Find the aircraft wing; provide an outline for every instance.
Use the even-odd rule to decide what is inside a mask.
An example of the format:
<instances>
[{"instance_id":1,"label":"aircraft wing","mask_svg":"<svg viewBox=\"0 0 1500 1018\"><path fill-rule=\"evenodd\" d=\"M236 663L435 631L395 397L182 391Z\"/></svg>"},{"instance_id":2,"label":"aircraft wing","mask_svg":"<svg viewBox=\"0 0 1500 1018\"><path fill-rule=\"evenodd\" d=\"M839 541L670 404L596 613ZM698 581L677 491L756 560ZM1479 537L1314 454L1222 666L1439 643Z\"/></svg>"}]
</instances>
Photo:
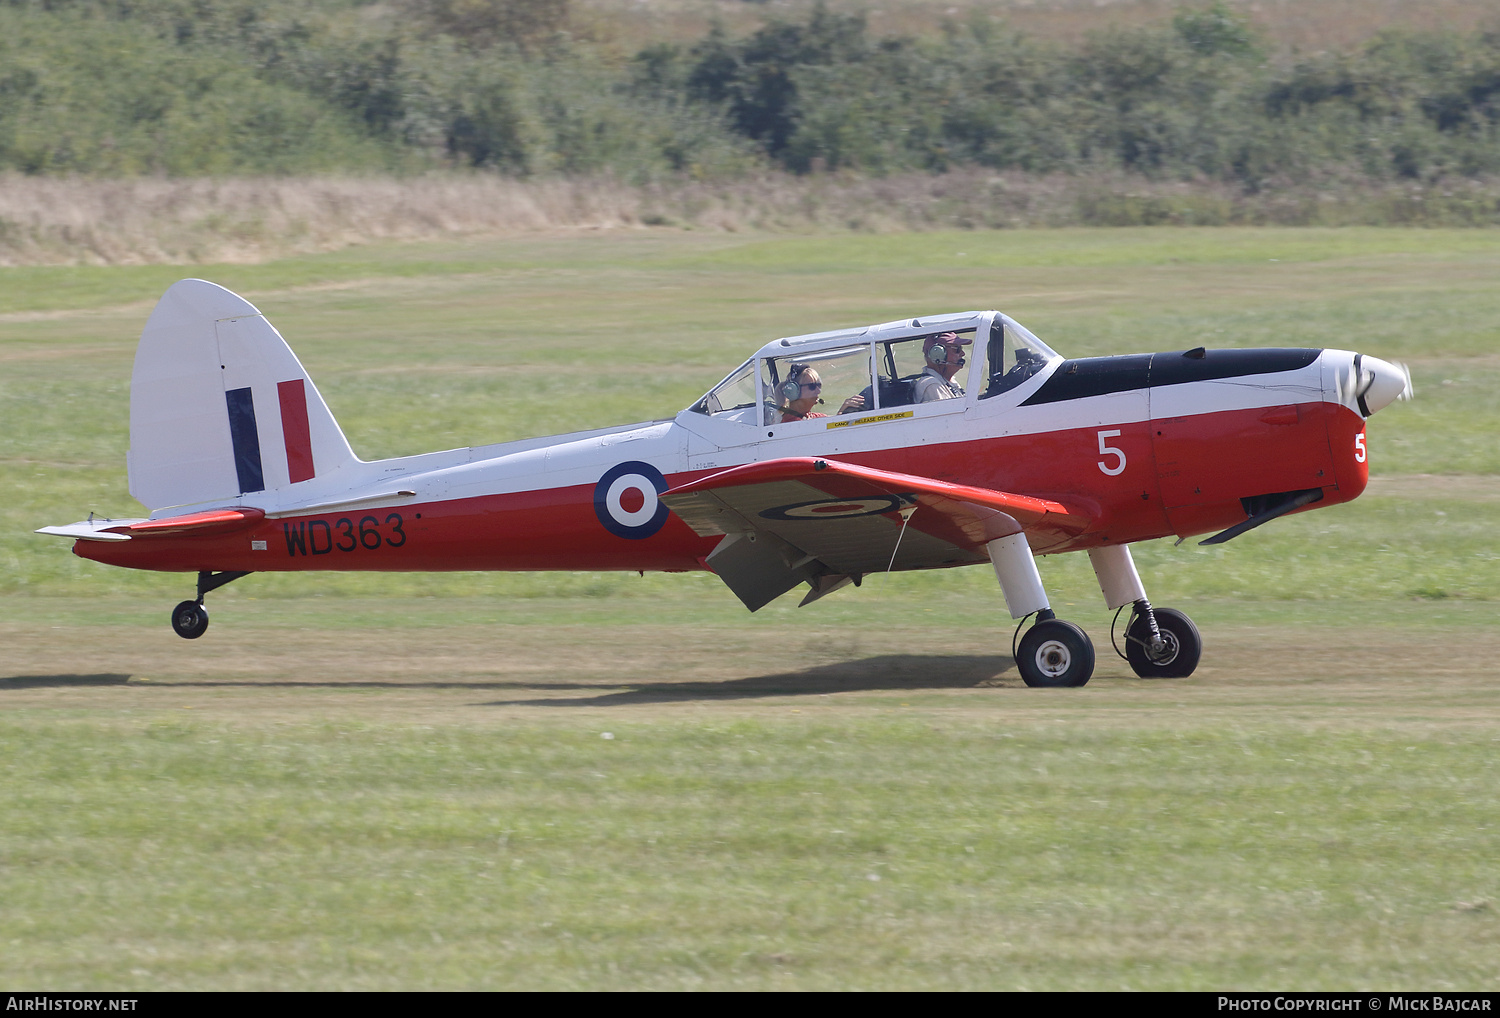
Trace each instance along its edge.
<instances>
[{"instance_id":1,"label":"aircraft wing","mask_svg":"<svg viewBox=\"0 0 1500 1018\"><path fill-rule=\"evenodd\" d=\"M935 568L987 561L986 542L1024 531L1075 533L1085 529L1092 520L1086 513L1051 500L949 483L820 458L786 458L734 467L667 491L660 498L700 536L727 535L705 561L753 611L804 580L813 587L804 604L870 572Z\"/></svg>"}]
</instances>

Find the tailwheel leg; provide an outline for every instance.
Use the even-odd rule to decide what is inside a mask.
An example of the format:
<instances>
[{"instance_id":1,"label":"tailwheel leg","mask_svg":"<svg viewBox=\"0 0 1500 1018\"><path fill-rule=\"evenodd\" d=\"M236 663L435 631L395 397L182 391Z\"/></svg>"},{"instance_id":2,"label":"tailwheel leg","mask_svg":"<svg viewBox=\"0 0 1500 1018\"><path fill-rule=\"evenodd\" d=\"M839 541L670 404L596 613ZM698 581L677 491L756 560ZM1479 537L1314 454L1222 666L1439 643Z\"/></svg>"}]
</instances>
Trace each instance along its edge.
<instances>
[{"instance_id":1,"label":"tailwheel leg","mask_svg":"<svg viewBox=\"0 0 1500 1018\"><path fill-rule=\"evenodd\" d=\"M198 576L196 600L183 601L174 608L171 615L171 627L183 639L196 639L202 636L209 626L209 616L202 603L207 593L239 578L249 575L249 571L223 571L216 573L209 571L199 571Z\"/></svg>"},{"instance_id":2,"label":"tailwheel leg","mask_svg":"<svg viewBox=\"0 0 1500 1018\"><path fill-rule=\"evenodd\" d=\"M1023 533L988 542L987 548L1012 617L1021 620L1035 613L1037 621L1012 649L1018 670L1026 684L1033 687L1082 687L1091 678L1095 663L1095 652L1089 636L1077 625L1057 618L1050 607L1032 554Z\"/></svg>"}]
</instances>

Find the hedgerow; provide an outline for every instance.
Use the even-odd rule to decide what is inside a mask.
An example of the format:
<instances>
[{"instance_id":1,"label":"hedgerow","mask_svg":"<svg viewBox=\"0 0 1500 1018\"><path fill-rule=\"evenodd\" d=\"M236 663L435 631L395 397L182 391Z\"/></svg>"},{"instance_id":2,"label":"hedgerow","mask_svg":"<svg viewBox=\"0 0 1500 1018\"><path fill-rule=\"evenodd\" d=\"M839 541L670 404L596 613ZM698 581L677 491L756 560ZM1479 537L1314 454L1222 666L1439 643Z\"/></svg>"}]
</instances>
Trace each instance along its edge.
<instances>
[{"instance_id":1,"label":"hedgerow","mask_svg":"<svg viewBox=\"0 0 1500 1018\"><path fill-rule=\"evenodd\" d=\"M638 184L677 176L722 179L767 170L885 174L976 166L1038 174L1121 172L1159 181L1213 181L1251 192L1291 184L1432 180L1500 174L1500 27L1491 33L1385 32L1356 50L1295 58L1272 50L1237 13L1222 4L1185 8L1159 27L1096 34L1074 46L1030 40L985 17L950 23L924 37L874 37L861 17L818 8L802 20L775 19L741 38L716 28L693 44L656 44L631 55L575 30L567 0L77 0L0 0L0 169L31 173L211 175L486 168L515 175L604 174Z\"/></svg>"}]
</instances>

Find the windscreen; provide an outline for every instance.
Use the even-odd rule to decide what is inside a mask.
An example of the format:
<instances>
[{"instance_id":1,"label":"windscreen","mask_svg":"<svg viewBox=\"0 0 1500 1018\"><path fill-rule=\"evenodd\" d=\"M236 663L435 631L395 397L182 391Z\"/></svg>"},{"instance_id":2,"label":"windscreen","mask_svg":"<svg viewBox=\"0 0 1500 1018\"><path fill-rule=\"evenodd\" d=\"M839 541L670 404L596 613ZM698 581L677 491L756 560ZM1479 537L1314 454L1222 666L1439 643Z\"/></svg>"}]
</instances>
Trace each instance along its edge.
<instances>
[{"instance_id":1,"label":"windscreen","mask_svg":"<svg viewBox=\"0 0 1500 1018\"><path fill-rule=\"evenodd\" d=\"M696 412L751 424L758 424L756 385L754 370L755 361L745 362L690 409Z\"/></svg>"},{"instance_id":2,"label":"windscreen","mask_svg":"<svg viewBox=\"0 0 1500 1018\"><path fill-rule=\"evenodd\" d=\"M985 389L980 398L988 398L1010 390L1026 381L1052 361L1062 359L1059 355L1022 326L1003 315L997 315L992 324L988 347L988 376Z\"/></svg>"}]
</instances>

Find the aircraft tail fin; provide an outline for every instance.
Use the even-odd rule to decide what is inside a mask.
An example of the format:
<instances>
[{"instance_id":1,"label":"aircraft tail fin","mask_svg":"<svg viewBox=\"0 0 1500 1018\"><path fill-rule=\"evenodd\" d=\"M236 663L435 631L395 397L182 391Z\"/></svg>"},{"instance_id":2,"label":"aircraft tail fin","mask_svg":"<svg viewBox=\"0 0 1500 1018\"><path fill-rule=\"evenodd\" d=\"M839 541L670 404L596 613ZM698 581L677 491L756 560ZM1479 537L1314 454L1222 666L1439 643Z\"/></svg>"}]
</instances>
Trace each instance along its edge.
<instances>
[{"instance_id":1,"label":"aircraft tail fin","mask_svg":"<svg viewBox=\"0 0 1500 1018\"><path fill-rule=\"evenodd\" d=\"M153 510L213 502L248 502L267 507L303 499L327 487L341 469L359 462L314 384L281 336L252 304L223 287L200 279L183 279L168 288L143 329L131 378L129 484L131 495Z\"/></svg>"}]
</instances>

